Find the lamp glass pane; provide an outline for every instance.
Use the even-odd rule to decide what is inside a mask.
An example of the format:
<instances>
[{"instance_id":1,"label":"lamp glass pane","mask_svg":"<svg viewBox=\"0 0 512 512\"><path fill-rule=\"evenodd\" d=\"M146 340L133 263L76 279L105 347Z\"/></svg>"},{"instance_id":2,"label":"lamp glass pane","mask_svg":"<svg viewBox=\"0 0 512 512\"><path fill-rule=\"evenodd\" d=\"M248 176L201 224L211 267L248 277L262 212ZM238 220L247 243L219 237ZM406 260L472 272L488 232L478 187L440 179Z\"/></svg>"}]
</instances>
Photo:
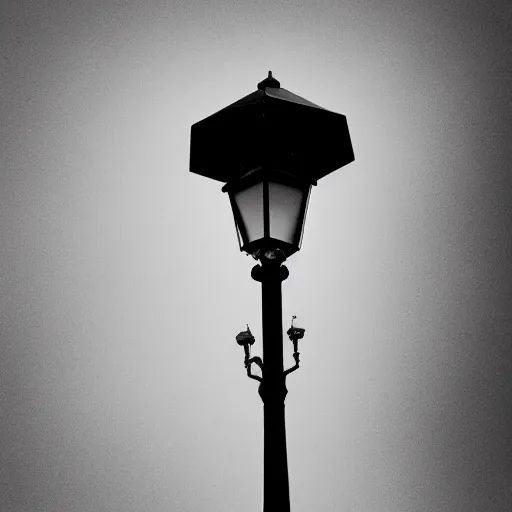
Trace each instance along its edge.
<instances>
[{"instance_id":1,"label":"lamp glass pane","mask_svg":"<svg viewBox=\"0 0 512 512\"><path fill-rule=\"evenodd\" d=\"M269 182L269 208L270 230L270 237L292 244L300 243L298 239L302 230L301 208L307 191L299 188L295 186L287 185L277 182Z\"/></svg>"},{"instance_id":2,"label":"lamp glass pane","mask_svg":"<svg viewBox=\"0 0 512 512\"><path fill-rule=\"evenodd\" d=\"M241 217L240 221L242 224L240 231L243 239L244 245L264 237L263 205L263 185L261 182L247 188L233 193L233 198L238 208Z\"/></svg>"}]
</instances>

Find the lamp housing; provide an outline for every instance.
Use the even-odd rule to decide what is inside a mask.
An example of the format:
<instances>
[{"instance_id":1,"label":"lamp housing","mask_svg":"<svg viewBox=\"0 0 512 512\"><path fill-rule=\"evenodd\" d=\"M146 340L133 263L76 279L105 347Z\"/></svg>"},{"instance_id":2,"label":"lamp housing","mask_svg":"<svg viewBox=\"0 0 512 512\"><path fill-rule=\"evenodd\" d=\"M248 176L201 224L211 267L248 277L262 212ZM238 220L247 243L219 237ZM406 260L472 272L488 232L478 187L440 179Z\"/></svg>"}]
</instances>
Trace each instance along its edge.
<instances>
[{"instance_id":1,"label":"lamp housing","mask_svg":"<svg viewBox=\"0 0 512 512\"><path fill-rule=\"evenodd\" d=\"M319 106L281 87L280 82L270 75L258 84L256 91L191 126L190 172L223 182L230 198L241 249L256 257L268 246L270 251L281 250L287 257L300 249L308 200L311 188L321 178L353 161L354 157L346 117Z\"/></svg>"},{"instance_id":2,"label":"lamp housing","mask_svg":"<svg viewBox=\"0 0 512 512\"><path fill-rule=\"evenodd\" d=\"M244 176L225 185L222 190L228 193L233 212L240 249L258 259L262 252L279 250L287 257L299 250L301 245L308 202L311 189L311 184L284 170L261 166L250 171Z\"/></svg>"},{"instance_id":3,"label":"lamp housing","mask_svg":"<svg viewBox=\"0 0 512 512\"><path fill-rule=\"evenodd\" d=\"M255 339L251 332L249 328L248 327L247 331L243 331L236 335L236 339L237 343L241 346L250 345L252 346L255 342Z\"/></svg>"}]
</instances>

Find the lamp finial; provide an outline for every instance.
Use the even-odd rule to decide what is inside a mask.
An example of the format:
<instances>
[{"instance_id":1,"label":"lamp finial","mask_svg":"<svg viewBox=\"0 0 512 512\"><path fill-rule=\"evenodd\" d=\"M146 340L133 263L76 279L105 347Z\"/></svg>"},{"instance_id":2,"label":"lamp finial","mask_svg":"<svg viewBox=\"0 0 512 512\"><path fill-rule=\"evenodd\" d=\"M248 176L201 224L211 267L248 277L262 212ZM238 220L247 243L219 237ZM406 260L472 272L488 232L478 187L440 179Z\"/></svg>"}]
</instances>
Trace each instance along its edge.
<instances>
[{"instance_id":1,"label":"lamp finial","mask_svg":"<svg viewBox=\"0 0 512 512\"><path fill-rule=\"evenodd\" d=\"M269 71L268 73L268 77L264 80L262 82L258 83L258 89L261 90L266 90L264 89L268 87L271 88L280 88L280 82L273 77L272 72L273 71Z\"/></svg>"}]
</instances>

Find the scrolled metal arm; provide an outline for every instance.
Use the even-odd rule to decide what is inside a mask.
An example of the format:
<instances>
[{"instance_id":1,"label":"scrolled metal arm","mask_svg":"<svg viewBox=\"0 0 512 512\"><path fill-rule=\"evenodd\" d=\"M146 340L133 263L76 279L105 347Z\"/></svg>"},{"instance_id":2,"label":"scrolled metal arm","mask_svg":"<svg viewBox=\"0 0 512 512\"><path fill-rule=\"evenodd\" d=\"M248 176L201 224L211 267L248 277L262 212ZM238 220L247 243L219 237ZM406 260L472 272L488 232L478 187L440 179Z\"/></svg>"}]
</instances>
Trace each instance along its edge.
<instances>
[{"instance_id":1,"label":"scrolled metal arm","mask_svg":"<svg viewBox=\"0 0 512 512\"><path fill-rule=\"evenodd\" d=\"M283 372L285 376L291 373L299 368L299 357L300 353L298 352L294 352L293 356L296 362L296 364L292 367Z\"/></svg>"},{"instance_id":2,"label":"scrolled metal arm","mask_svg":"<svg viewBox=\"0 0 512 512\"><path fill-rule=\"evenodd\" d=\"M262 371L263 369L263 363L261 359L262 358L255 356L257 357L249 358L251 359L247 358L245 360L245 366L247 370L247 375L250 379L251 378L260 382L264 381L263 380L262 378L256 375L252 374L251 369L252 362L253 363L257 364L260 368Z\"/></svg>"}]
</instances>

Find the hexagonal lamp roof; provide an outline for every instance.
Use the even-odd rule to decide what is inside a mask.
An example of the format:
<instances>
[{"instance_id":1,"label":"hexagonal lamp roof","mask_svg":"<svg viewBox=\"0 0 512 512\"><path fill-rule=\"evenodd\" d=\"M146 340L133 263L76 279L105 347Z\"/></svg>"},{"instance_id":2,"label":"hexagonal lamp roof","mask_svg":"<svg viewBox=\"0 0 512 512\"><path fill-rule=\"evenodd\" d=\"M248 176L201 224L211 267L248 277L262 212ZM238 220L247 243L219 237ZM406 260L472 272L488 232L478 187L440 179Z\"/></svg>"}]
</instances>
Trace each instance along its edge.
<instances>
[{"instance_id":1,"label":"hexagonal lamp roof","mask_svg":"<svg viewBox=\"0 0 512 512\"><path fill-rule=\"evenodd\" d=\"M191 129L190 171L203 176L226 183L238 178L257 167L281 169L313 184L319 179L353 161L354 156L346 119L344 115L329 111L281 87L270 71L268 78L259 83L256 91L193 125Z\"/></svg>"}]
</instances>

